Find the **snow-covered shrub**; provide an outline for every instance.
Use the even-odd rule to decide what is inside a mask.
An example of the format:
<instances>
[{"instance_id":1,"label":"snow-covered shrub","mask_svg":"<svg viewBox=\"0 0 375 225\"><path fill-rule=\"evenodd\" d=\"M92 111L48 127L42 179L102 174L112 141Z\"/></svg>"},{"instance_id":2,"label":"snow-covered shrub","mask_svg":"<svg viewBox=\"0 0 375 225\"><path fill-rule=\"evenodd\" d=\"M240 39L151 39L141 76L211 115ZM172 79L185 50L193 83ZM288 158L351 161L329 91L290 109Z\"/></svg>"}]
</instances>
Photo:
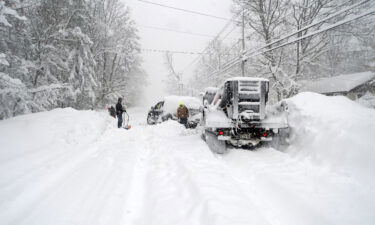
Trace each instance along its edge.
<instances>
[{"instance_id":1,"label":"snow-covered shrub","mask_svg":"<svg viewBox=\"0 0 375 225\"><path fill-rule=\"evenodd\" d=\"M4 73L0 73L0 120L6 118L14 116L19 114L30 113L34 105L31 100L31 96L26 87L19 79L14 79Z\"/></svg>"}]
</instances>

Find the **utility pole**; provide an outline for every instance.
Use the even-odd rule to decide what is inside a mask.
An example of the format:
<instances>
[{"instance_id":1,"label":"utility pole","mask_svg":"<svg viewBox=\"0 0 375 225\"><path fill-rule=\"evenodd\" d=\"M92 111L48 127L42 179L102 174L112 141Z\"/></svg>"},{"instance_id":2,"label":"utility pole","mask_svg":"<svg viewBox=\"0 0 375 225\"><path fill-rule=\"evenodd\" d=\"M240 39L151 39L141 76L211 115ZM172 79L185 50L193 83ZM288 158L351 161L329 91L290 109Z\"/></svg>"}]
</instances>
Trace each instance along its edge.
<instances>
[{"instance_id":1,"label":"utility pole","mask_svg":"<svg viewBox=\"0 0 375 225\"><path fill-rule=\"evenodd\" d=\"M244 55L246 46L245 45L245 11L243 11L242 14L242 45L241 62L241 69L242 75L244 78L245 74L245 64Z\"/></svg>"},{"instance_id":2,"label":"utility pole","mask_svg":"<svg viewBox=\"0 0 375 225\"><path fill-rule=\"evenodd\" d=\"M177 73L176 76L177 74L178 81L179 91L179 95L181 95L182 97L184 90L183 91L184 87L182 80L182 73Z\"/></svg>"}]
</instances>

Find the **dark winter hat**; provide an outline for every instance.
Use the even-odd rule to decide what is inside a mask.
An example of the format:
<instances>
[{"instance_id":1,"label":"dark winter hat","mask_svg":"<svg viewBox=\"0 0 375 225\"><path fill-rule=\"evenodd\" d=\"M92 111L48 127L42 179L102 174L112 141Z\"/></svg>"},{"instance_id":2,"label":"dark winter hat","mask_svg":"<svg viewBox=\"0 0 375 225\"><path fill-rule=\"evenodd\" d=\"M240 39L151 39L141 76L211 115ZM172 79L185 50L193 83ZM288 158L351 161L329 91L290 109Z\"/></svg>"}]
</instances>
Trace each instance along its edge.
<instances>
[{"instance_id":1,"label":"dark winter hat","mask_svg":"<svg viewBox=\"0 0 375 225\"><path fill-rule=\"evenodd\" d=\"M122 98L120 98L122 97L118 98L118 102L122 102Z\"/></svg>"}]
</instances>

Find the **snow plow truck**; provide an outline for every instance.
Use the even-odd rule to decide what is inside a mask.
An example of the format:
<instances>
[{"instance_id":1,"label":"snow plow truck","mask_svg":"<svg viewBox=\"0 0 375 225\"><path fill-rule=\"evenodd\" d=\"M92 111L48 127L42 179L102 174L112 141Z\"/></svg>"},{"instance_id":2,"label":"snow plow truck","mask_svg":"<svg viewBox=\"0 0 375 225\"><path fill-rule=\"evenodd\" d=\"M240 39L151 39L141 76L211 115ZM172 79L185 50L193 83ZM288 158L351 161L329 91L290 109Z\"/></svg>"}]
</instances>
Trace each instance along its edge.
<instances>
[{"instance_id":1,"label":"snow plow truck","mask_svg":"<svg viewBox=\"0 0 375 225\"><path fill-rule=\"evenodd\" d=\"M203 111L201 124L203 128L202 136L212 151L221 154L226 152L228 144L239 148L252 148L264 143L268 143L277 148L278 146L287 145L287 141L289 133L287 117L287 112L288 108L286 102L280 102L274 106L266 107L268 101L269 87L269 80L260 78L240 77L234 77L225 81L221 87L217 88L207 88L203 98L204 111Z\"/></svg>"}]
</instances>

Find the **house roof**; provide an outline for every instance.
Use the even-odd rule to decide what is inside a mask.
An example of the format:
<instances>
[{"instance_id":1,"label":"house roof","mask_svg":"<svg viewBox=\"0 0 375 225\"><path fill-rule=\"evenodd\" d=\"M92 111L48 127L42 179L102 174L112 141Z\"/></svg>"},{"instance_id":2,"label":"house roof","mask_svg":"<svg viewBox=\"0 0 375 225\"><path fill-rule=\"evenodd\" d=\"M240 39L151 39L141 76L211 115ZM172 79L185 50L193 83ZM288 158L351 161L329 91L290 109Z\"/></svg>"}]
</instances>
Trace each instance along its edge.
<instances>
[{"instance_id":1,"label":"house roof","mask_svg":"<svg viewBox=\"0 0 375 225\"><path fill-rule=\"evenodd\" d=\"M324 94L325 93L333 93L348 92L361 85L366 83L371 80L375 79L375 72L360 72L362 73L348 74L325 78L321 78L316 80L305 80L300 82L301 87L300 90L306 92L315 92Z\"/></svg>"}]
</instances>

